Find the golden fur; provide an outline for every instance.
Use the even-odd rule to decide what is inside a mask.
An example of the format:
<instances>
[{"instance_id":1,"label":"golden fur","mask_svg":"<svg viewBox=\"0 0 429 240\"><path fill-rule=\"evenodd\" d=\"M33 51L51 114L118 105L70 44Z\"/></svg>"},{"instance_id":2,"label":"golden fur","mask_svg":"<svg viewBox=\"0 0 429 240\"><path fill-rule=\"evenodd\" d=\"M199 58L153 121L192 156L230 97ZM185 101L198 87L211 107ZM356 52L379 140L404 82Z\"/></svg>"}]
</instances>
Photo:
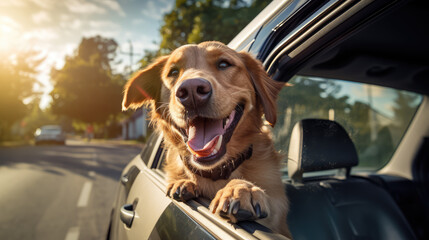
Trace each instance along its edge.
<instances>
[{"instance_id":1,"label":"golden fur","mask_svg":"<svg viewBox=\"0 0 429 240\"><path fill-rule=\"evenodd\" d=\"M204 42L198 45L185 45L175 50L168 56L160 57L152 64L129 80L125 87L123 109L136 108L148 103L151 107L151 119L157 129L163 133L165 146L168 150L166 160L165 168L168 180L168 194L173 198L176 191L185 191L193 197L201 196L212 199L210 207L213 213L228 212L228 208L232 200L240 200L240 208L248 211L255 215L255 203L259 204L262 212L267 213L267 217L258 221L274 231L290 237L286 221L288 203L283 185L281 181L280 164L280 156L275 150L268 132L263 130L262 114L270 124L274 125L276 120L276 100L278 93L283 85L270 79L264 70L261 63L245 52L237 52L218 42ZM226 153L215 163L209 166L199 164L186 157L192 156L179 129L187 127L186 109L177 98L175 94L179 85L185 80L192 78L204 78L212 85L212 95L208 104L203 108L198 110L199 116L212 119L222 119L228 116L234 109L237 104L242 103L244 107L243 114L226 148ZM183 161L197 169L210 170L244 151L253 144L253 153L251 157L243 162L238 168L234 170L229 178L215 181L195 174L186 167ZM224 60L232 65L222 70L217 66L220 60ZM228 217L232 223L237 221L235 215L229 211Z\"/></svg>"}]
</instances>

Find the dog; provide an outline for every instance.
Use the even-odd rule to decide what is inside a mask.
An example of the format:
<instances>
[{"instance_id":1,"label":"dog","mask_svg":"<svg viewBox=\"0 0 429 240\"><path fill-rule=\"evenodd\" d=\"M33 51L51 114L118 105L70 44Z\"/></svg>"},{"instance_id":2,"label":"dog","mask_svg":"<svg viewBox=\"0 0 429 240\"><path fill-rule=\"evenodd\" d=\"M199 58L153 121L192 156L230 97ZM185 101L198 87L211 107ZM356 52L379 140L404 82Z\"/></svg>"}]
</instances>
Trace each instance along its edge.
<instances>
[{"instance_id":1,"label":"dog","mask_svg":"<svg viewBox=\"0 0 429 240\"><path fill-rule=\"evenodd\" d=\"M167 153L165 167L168 185L167 195L179 201L186 201L200 196L211 199L210 210L233 223L245 220L256 220L276 232L291 237L286 221L288 209L288 202L284 187L281 181L280 164L281 157L275 150L268 131L264 128L263 113L267 122L274 126L276 119L276 101L278 93L284 84L271 79L265 71L261 63L248 53L235 51L220 42L209 41L198 44L185 45L173 51L170 55L160 57L145 69L139 72L126 83L122 105L123 109L138 108L145 104L150 106L150 117L157 130L162 132Z\"/></svg>"}]
</instances>

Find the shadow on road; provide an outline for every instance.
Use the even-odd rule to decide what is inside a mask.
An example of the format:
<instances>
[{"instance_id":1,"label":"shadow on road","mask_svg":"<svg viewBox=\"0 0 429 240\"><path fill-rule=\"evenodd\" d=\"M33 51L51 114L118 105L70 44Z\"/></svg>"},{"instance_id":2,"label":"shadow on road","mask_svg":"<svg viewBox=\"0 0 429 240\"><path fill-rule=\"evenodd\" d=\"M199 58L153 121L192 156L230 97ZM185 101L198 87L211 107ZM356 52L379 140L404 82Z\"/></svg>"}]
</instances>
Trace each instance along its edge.
<instances>
[{"instance_id":1,"label":"shadow on road","mask_svg":"<svg viewBox=\"0 0 429 240\"><path fill-rule=\"evenodd\" d=\"M23 167L61 176L68 172L72 172L86 177L91 178L88 174L91 171L95 172L96 174L118 180L125 165L141 151L139 146L104 144L90 144L82 142L78 142L70 145L60 146L54 145L32 146L26 146L6 148L0 148L0 167L15 168L23 168Z\"/></svg>"}]
</instances>

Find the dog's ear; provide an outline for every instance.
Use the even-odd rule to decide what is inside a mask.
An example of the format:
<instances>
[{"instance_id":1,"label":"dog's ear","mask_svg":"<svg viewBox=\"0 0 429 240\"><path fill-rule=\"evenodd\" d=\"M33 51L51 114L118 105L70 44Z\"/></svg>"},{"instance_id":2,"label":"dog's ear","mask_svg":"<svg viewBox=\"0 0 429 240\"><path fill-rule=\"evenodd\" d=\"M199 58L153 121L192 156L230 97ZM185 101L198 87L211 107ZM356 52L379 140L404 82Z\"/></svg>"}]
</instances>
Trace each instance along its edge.
<instances>
[{"instance_id":1,"label":"dog's ear","mask_svg":"<svg viewBox=\"0 0 429 240\"><path fill-rule=\"evenodd\" d=\"M162 83L161 77L161 73L164 66L168 59L168 56L164 56L155 60L155 62L151 64L147 67L141 71L137 73L130 79L129 79L124 88L124 95L122 103L122 110L126 110L130 108L136 109L142 106L142 105L151 101L159 101Z\"/></svg>"},{"instance_id":2,"label":"dog's ear","mask_svg":"<svg viewBox=\"0 0 429 240\"><path fill-rule=\"evenodd\" d=\"M239 52L240 55L248 71L254 87L257 97L260 101L264 110L265 118L270 124L271 126L275 125L277 118L277 106L276 102L278 94L283 86L285 85L284 83L275 81L270 78L264 69L261 62L246 52Z\"/></svg>"}]
</instances>

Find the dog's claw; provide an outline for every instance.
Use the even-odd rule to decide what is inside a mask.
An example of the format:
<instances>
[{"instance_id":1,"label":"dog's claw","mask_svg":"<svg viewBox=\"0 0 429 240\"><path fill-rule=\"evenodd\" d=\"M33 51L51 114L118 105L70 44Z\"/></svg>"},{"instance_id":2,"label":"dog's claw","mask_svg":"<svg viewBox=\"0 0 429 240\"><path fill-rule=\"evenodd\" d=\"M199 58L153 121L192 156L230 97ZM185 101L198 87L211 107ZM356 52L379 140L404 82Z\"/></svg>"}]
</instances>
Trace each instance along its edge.
<instances>
[{"instance_id":1,"label":"dog's claw","mask_svg":"<svg viewBox=\"0 0 429 240\"><path fill-rule=\"evenodd\" d=\"M185 187L181 192L180 196L181 200L185 202L195 197L194 196L191 192L189 192L187 191Z\"/></svg>"},{"instance_id":2,"label":"dog's claw","mask_svg":"<svg viewBox=\"0 0 429 240\"><path fill-rule=\"evenodd\" d=\"M167 195L171 197L177 201L181 201L185 202L198 196L198 192L196 188L194 183L187 181L183 181L176 184L171 184L171 186L169 186L167 191Z\"/></svg>"},{"instance_id":3,"label":"dog's claw","mask_svg":"<svg viewBox=\"0 0 429 240\"><path fill-rule=\"evenodd\" d=\"M237 221L240 221L253 220L257 219L252 213L248 211L243 209L239 209L236 214L233 215L236 217Z\"/></svg>"},{"instance_id":4,"label":"dog's claw","mask_svg":"<svg viewBox=\"0 0 429 240\"><path fill-rule=\"evenodd\" d=\"M229 205L229 201L225 201L222 208L221 212L225 212L224 213L228 212Z\"/></svg>"},{"instance_id":5,"label":"dog's claw","mask_svg":"<svg viewBox=\"0 0 429 240\"><path fill-rule=\"evenodd\" d=\"M173 198L176 200L180 200L180 188L181 187L177 188L176 192L173 194Z\"/></svg>"},{"instance_id":6,"label":"dog's claw","mask_svg":"<svg viewBox=\"0 0 429 240\"><path fill-rule=\"evenodd\" d=\"M233 215L237 214L237 213L240 208L240 201L236 199L235 199L230 203L230 207L228 213L228 214L232 214Z\"/></svg>"},{"instance_id":7,"label":"dog's claw","mask_svg":"<svg viewBox=\"0 0 429 240\"><path fill-rule=\"evenodd\" d=\"M234 179L225 187L217 192L215 197L210 204L210 208L212 212L219 215L224 218L229 219L233 223L241 221L249 221L261 219L267 217L269 213L268 199L266 193L258 187L252 184L242 180Z\"/></svg>"},{"instance_id":8,"label":"dog's claw","mask_svg":"<svg viewBox=\"0 0 429 240\"><path fill-rule=\"evenodd\" d=\"M261 214L261 208L259 203L256 203L255 207L254 205L254 210L257 218L260 218Z\"/></svg>"},{"instance_id":9,"label":"dog's claw","mask_svg":"<svg viewBox=\"0 0 429 240\"><path fill-rule=\"evenodd\" d=\"M267 213L261 211L261 207L259 203L258 204L257 202L255 206L253 206L255 214L254 214L250 211L240 208L240 201L237 199L232 199L234 200L224 202L221 210L219 213L220 216L224 218L229 218L230 220L232 215L236 220L237 221L245 221L261 219L267 217Z\"/></svg>"}]
</instances>

